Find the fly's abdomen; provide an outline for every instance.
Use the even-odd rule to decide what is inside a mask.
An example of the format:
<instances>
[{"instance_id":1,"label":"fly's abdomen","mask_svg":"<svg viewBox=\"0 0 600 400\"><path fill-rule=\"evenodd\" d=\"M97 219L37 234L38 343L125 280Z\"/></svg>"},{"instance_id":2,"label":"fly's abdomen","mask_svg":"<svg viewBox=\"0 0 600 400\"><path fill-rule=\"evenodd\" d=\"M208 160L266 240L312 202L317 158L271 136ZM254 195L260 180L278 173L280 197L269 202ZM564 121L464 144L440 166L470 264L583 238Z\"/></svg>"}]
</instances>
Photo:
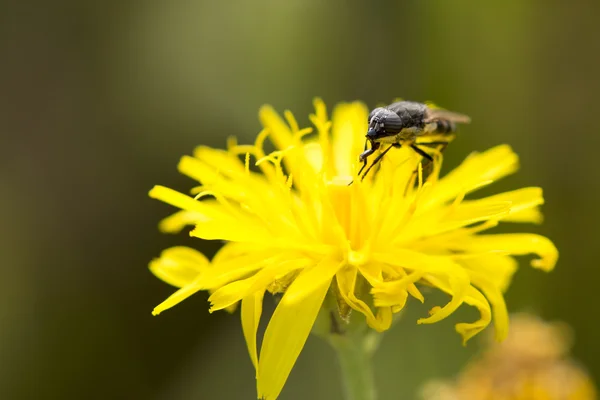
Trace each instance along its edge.
<instances>
[{"instance_id":1,"label":"fly's abdomen","mask_svg":"<svg viewBox=\"0 0 600 400\"><path fill-rule=\"evenodd\" d=\"M456 130L456 126L453 122L446 120L440 120L436 121L436 126L437 124L435 131L437 133L451 133L455 131Z\"/></svg>"}]
</instances>

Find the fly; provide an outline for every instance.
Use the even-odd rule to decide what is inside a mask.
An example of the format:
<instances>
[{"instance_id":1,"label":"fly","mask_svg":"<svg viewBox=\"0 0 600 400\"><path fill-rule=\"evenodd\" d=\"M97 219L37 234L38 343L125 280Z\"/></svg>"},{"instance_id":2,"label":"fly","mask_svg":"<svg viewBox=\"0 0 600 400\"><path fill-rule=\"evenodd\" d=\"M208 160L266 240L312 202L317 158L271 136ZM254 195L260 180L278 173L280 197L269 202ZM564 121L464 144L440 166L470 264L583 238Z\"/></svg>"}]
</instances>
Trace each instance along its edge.
<instances>
[{"instance_id":1,"label":"fly","mask_svg":"<svg viewBox=\"0 0 600 400\"><path fill-rule=\"evenodd\" d=\"M470 118L465 115L441 109L432 108L425 104L411 101L399 101L384 107L378 107L371 111L368 118L368 131L366 135L365 148L364 152L360 154L359 159L363 164L358 174L362 180L374 166L378 164L389 150L393 147L409 146L426 160L433 161L432 156L423 150L419 145L442 145L444 149L453 138L457 123L470 123ZM368 164L367 159L382 145L388 145L373 161L363 174L362 172ZM442 140L417 142L420 138L434 137L441 137ZM370 142L370 148L366 147Z\"/></svg>"}]
</instances>

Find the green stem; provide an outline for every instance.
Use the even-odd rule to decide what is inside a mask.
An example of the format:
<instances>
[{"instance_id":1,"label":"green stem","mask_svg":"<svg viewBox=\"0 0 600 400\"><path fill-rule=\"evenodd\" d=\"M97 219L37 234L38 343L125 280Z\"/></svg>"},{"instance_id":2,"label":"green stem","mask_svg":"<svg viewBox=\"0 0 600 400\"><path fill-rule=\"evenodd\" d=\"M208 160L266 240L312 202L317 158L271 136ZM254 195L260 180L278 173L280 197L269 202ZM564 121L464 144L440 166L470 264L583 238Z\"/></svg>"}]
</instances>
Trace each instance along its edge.
<instances>
[{"instance_id":1,"label":"green stem","mask_svg":"<svg viewBox=\"0 0 600 400\"><path fill-rule=\"evenodd\" d=\"M329 339L337 354L340 365L345 397L346 400L376 400L376 394L375 385L372 367L372 346L369 345L367 338L363 332L346 332L345 334L337 335L331 335Z\"/></svg>"}]
</instances>

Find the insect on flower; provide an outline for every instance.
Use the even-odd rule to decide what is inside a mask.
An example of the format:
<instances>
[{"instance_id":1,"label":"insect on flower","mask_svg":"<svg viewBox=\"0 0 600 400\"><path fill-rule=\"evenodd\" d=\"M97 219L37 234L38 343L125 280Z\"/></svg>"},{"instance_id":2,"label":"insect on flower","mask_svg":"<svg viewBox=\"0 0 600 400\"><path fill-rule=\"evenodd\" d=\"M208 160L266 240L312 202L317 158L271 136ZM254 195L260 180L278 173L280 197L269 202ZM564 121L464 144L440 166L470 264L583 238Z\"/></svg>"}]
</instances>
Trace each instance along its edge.
<instances>
[{"instance_id":1,"label":"insect on flower","mask_svg":"<svg viewBox=\"0 0 600 400\"><path fill-rule=\"evenodd\" d=\"M195 226L188 234L201 240L218 240L226 242L211 260L194 248L173 246L150 262L150 270L160 279L179 289L152 310L155 316L201 291L209 291L210 312L240 308L241 327L256 375L257 398L277 400L313 328L344 346L364 334L390 330L394 317L413 301L426 301L420 287L435 288L448 295L442 304L433 306L417 323L432 324L447 318L464 305L478 309L479 319L456 323L455 328L465 342L483 330L494 320L496 338L501 341L508 333L509 319L504 295L518 266L517 256L535 255L530 265L545 272L554 269L559 251L547 237L528 233L488 233L497 225L507 223L541 223L542 188L527 187L473 199L471 193L517 171L519 158L508 145L500 145L481 153L474 153L448 174L440 176L443 157L434 156L430 175L419 174L413 185L411 175L424 159L409 146L449 138L452 126L459 118L426 105L406 102L371 112L360 102L338 104L329 118L324 101L315 99L315 111L309 118L316 129L300 126L289 110L282 116L270 106L263 106L258 113L263 128L249 145L230 140L226 150L200 146L189 156L183 156L177 168L197 182L189 195L158 185L151 189L149 196L180 209L159 223L163 232L177 233L189 225ZM374 148L386 143L403 145L388 155L364 184L348 185L358 169L357 158L362 149L368 120ZM263 316L263 300L271 295L282 296L272 314ZM327 326L327 316L335 316L340 326ZM325 324L319 328L319 315L324 316ZM269 319L263 334L261 320Z\"/></svg>"},{"instance_id":2,"label":"insect on flower","mask_svg":"<svg viewBox=\"0 0 600 400\"><path fill-rule=\"evenodd\" d=\"M375 165L379 162L392 147L410 146L414 151L430 162L434 160L432 156L418 146L437 146L441 145L443 150L454 137L453 133L456 129L456 123L470 123L470 118L465 115L431 107L425 104L411 101L399 101L384 107L378 107L371 111L368 118L368 129L366 137L364 152L360 154L359 159L363 164L358 174L362 180ZM379 154L363 174L362 172L367 165L367 158L380 148L382 144L389 144L389 146ZM367 150L367 142L372 146Z\"/></svg>"}]
</instances>

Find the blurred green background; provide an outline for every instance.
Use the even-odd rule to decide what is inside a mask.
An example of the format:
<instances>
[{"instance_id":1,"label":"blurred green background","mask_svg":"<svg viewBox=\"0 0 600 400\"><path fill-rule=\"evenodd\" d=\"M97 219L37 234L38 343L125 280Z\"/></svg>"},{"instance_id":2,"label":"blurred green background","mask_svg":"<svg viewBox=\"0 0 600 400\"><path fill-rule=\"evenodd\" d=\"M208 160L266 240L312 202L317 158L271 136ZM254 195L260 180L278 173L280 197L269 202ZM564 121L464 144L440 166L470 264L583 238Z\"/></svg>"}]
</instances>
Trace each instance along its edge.
<instances>
[{"instance_id":1,"label":"blurred green background","mask_svg":"<svg viewBox=\"0 0 600 400\"><path fill-rule=\"evenodd\" d=\"M194 246L211 255L219 244L160 234L156 223L173 209L146 197L154 183L186 190L194 183L176 173L177 160L200 143L223 147L229 134L249 142L258 131L257 108L267 101L280 110L291 109L306 127L312 98L317 95L329 103L359 99L371 106L397 97L434 102L473 117L447 152L447 169L473 151L509 142L521 156L522 172L493 186L492 191L540 184L545 190L545 224L511 229L539 232L553 239L562 253L555 273L531 271L525 258L507 297L510 311L528 310L569 323L576 331L575 357L585 364L597 381L600 376L599 266L600 254L594 247L600 236L599 136L600 4L597 0L480 2L439 0L422 1L274 0L247 1L95 2L61 0L50 2L3 2L0 23L2 59L0 66L0 253L2 257L0 287L0 399L254 399L254 374L243 340L238 314L208 313L205 292L154 318L150 310L175 290L150 275L146 264L163 249L179 243ZM464 349L452 325L460 319L476 317L469 308L437 325L417 326L414 321L427 310L413 301L403 319L385 337L375 360L380 399L412 399L425 379L453 375L478 348L477 339ZM282 394L281 399L342 399L334 355L322 342L310 338Z\"/></svg>"}]
</instances>

